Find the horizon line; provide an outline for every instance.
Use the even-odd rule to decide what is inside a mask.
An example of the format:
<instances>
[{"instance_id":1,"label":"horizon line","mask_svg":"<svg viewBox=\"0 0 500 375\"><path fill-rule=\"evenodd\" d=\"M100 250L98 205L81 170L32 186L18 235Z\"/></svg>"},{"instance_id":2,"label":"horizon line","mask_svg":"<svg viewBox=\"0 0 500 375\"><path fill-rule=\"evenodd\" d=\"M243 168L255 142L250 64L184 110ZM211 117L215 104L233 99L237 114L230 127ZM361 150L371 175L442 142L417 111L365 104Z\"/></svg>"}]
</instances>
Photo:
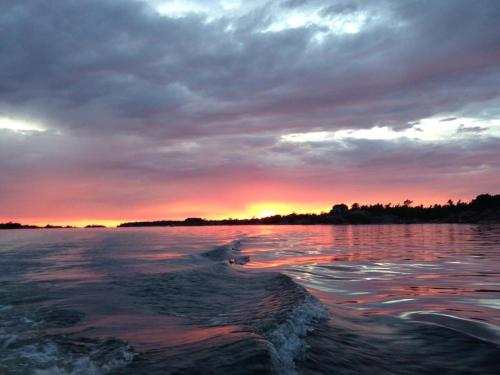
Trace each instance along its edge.
<instances>
[{"instance_id":1,"label":"horizon line","mask_svg":"<svg viewBox=\"0 0 500 375\"><path fill-rule=\"evenodd\" d=\"M30 221L26 224L22 224L23 220L15 219L1 219L0 224L20 224L24 226L31 226L43 229L46 227L56 227L82 229L86 227L95 227L118 228L120 225L130 223L163 222L183 222L189 219L201 219L205 221L215 221L236 220L243 221L248 220L261 219L278 216L287 216L295 214L300 215L320 215L331 211L322 210L313 212L299 212L294 211L286 213L278 213L278 212L263 216L241 217L222 216L210 218L199 216L191 216L178 219L122 219L118 220L108 219L99 219L91 220L83 219L63 222L56 220L48 223L45 221ZM437 203L426 205L422 203L416 203L409 199L399 203L379 203L381 202L366 204L353 202L349 205L345 203L336 203L332 205L330 209L337 205L345 205L350 208L357 204L361 207L368 207L380 205L385 206L390 205L390 207L404 206L406 202L409 202L409 207L420 207L429 208L438 205L444 205L441 203ZM465 204L469 204L479 196L484 195L496 196L500 194L481 193L467 201L447 199L445 205L452 201L455 204L461 203Z\"/></svg>"}]
</instances>

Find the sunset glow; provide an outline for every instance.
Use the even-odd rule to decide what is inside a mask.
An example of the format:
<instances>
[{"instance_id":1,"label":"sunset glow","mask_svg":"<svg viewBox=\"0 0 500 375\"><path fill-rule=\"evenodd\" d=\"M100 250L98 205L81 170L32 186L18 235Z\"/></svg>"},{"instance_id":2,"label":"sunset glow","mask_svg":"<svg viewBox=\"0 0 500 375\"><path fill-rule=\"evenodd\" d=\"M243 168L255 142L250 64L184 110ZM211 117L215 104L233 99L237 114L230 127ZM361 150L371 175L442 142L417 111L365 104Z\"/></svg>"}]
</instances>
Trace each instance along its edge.
<instances>
[{"instance_id":1,"label":"sunset glow","mask_svg":"<svg viewBox=\"0 0 500 375\"><path fill-rule=\"evenodd\" d=\"M262 218L273 216L277 214L276 211L268 210L264 210L259 213L257 217Z\"/></svg>"}]
</instances>

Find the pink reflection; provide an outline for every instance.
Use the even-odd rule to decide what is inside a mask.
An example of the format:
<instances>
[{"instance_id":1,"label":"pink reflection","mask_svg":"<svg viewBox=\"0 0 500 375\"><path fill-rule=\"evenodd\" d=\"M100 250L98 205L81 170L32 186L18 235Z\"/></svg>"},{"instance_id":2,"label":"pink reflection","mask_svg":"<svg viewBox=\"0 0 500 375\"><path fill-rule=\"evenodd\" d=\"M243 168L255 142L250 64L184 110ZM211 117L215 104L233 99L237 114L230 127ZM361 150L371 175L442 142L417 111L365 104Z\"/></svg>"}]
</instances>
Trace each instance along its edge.
<instances>
[{"instance_id":1,"label":"pink reflection","mask_svg":"<svg viewBox=\"0 0 500 375\"><path fill-rule=\"evenodd\" d=\"M40 272L27 273L26 276L28 280L35 281L62 281L67 282L67 285L73 285L84 282L91 282L102 281L108 275L104 272L102 272L81 268L71 269L51 270Z\"/></svg>"},{"instance_id":2,"label":"pink reflection","mask_svg":"<svg viewBox=\"0 0 500 375\"><path fill-rule=\"evenodd\" d=\"M187 255L186 254L170 252L163 252L159 253L144 253L139 255L137 254L128 254L121 256L121 258L126 259L136 259L136 258L140 257L141 260L148 260L155 261L171 259L177 258L183 256Z\"/></svg>"},{"instance_id":3,"label":"pink reflection","mask_svg":"<svg viewBox=\"0 0 500 375\"><path fill-rule=\"evenodd\" d=\"M231 326L203 327L204 328L188 325L179 319L172 316L139 314L141 315L123 314L99 316L82 324L68 328L52 329L50 332L54 334L70 334L75 333L79 334L83 333L87 336L96 338L109 337L117 338L127 342L134 346L135 349L140 351L152 349L165 348L191 344L211 338L233 334L237 334L239 327Z\"/></svg>"}]
</instances>

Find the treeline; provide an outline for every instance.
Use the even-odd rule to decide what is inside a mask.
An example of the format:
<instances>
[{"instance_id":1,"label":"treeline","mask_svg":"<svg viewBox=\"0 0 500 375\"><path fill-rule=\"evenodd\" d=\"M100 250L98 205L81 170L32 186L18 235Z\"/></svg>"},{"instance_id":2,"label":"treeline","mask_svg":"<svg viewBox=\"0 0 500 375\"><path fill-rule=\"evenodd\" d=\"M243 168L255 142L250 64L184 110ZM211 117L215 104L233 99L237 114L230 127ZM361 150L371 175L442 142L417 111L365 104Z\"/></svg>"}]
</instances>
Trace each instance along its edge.
<instances>
[{"instance_id":1,"label":"treeline","mask_svg":"<svg viewBox=\"0 0 500 375\"><path fill-rule=\"evenodd\" d=\"M0 223L0 229L50 229L71 228L75 228L72 226L66 226L52 225L48 224L44 226L30 225L26 225L14 222L9 222L5 223Z\"/></svg>"},{"instance_id":2,"label":"treeline","mask_svg":"<svg viewBox=\"0 0 500 375\"><path fill-rule=\"evenodd\" d=\"M48 224L44 226L30 225L26 225L15 222L8 222L6 223L0 223L0 229L62 229L77 228L77 227L69 225L64 226L58 225L54 225ZM106 228L106 226L102 225L93 224L89 224L84 227L85 228Z\"/></svg>"},{"instance_id":3,"label":"treeline","mask_svg":"<svg viewBox=\"0 0 500 375\"><path fill-rule=\"evenodd\" d=\"M388 224L433 223L500 223L500 195L481 194L469 202L454 202L450 200L445 205L437 204L429 206L413 206L412 200L407 200L401 204L384 204L362 205L355 203L349 207L344 204L335 204L330 211L318 214L302 214L276 215L263 218L208 220L200 218L188 218L184 220L166 220L122 223L118 227L171 226L248 225L303 225L326 224ZM13 222L0 223L0 229L40 229L73 228L70 226L58 226L49 224L45 226L25 225ZM88 225L87 228L101 228L101 225Z\"/></svg>"},{"instance_id":4,"label":"treeline","mask_svg":"<svg viewBox=\"0 0 500 375\"><path fill-rule=\"evenodd\" d=\"M208 220L200 218L189 218L181 221L177 220L167 220L143 222L132 222L120 224L119 227L166 226L197 226L220 225L286 225L341 224L363 224L446 223L500 223L500 195L481 194L470 202L454 202L450 200L445 205L437 204L429 206L412 206L413 201L407 200L401 204L384 204L362 205L355 203L350 207L344 204L335 204L330 211L319 214L302 214L276 215L263 218Z\"/></svg>"},{"instance_id":5,"label":"treeline","mask_svg":"<svg viewBox=\"0 0 500 375\"><path fill-rule=\"evenodd\" d=\"M28 229L39 228L38 226L32 225L25 225L18 223L12 222L9 222L5 223L0 223L0 229Z\"/></svg>"}]
</instances>

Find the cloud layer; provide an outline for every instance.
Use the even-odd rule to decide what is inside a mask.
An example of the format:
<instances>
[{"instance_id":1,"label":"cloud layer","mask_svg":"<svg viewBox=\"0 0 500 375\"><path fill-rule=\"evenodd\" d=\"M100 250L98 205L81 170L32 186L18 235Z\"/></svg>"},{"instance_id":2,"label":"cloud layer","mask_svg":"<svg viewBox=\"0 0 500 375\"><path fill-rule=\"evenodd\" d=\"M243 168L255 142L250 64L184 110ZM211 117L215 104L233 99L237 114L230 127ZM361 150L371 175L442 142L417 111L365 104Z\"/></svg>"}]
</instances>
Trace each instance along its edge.
<instances>
[{"instance_id":1,"label":"cloud layer","mask_svg":"<svg viewBox=\"0 0 500 375\"><path fill-rule=\"evenodd\" d=\"M407 196L421 202L469 197L481 192L498 193L500 149L500 6L497 1L353 1L254 1L199 1L66 0L58 2L37 0L26 2L3 0L0 23L0 219L48 220L173 218L187 215L218 216L249 213L248 206L256 202L295 202L297 209L325 209L336 201L404 200Z\"/></svg>"}]
</instances>

